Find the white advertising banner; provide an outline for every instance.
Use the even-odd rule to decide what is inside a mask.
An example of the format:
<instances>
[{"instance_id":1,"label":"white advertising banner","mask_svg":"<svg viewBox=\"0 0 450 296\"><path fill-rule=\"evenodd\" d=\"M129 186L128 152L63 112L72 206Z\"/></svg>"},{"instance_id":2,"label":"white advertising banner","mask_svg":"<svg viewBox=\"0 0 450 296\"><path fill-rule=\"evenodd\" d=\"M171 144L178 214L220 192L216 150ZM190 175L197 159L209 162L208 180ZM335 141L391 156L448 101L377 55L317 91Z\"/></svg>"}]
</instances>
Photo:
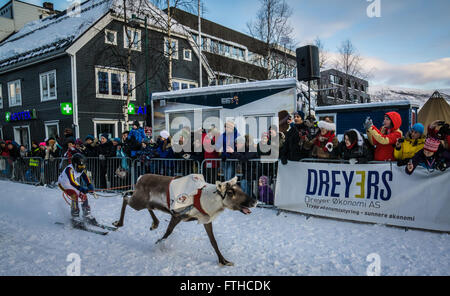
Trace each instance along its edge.
<instances>
[{"instance_id":1,"label":"white advertising banner","mask_svg":"<svg viewBox=\"0 0 450 296\"><path fill-rule=\"evenodd\" d=\"M408 175L404 172L405 167L398 167L395 163L365 164L355 164L296 162L289 161L287 165L279 164L275 200L275 206L282 209L321 216L407 227L450 232L450 171L441 172L437 170L430 172L418 166L412 175Z\"/></svg>"}]
</instances>

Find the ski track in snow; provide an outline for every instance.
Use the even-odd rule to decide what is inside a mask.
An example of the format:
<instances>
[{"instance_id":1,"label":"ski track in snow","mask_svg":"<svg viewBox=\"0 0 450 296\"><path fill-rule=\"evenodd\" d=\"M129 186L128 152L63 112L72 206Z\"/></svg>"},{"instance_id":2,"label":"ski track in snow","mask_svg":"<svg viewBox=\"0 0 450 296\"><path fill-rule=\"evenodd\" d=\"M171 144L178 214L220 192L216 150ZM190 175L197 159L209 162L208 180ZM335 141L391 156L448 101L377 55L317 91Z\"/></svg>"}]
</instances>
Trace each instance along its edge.
<instances>
[{"instance_id":1,"label":"ski track in snow","mask_svg":"<svg viewBox=\"0 0 450 296\"><path fill-rule=\"evenodd\" d=\"M66 275L66 268L71 262L66 261L67 255L77 252L81 259L81 275L158 275L169 276L176 275L197 276L220 275L226 276L253 275L365 275L370 262L365 260L370 253L379 253L381 260L381 275L450 275L450 235L389 227L377 225L346 222L314 217L307 219L304 215L283 212L279 215L273 209L255 208L250 215L227 210L214 221L213 226L219 247L225 258L235 263L235 267L222 267L218 265L216 255L202 226L196 222L180 223L169 238L160 244L154 244L165 232L170 216L161 212L155 212L160 220L159 229L148 231L152 220L147 210L137 212L128 206L123 228L103 236L72 229L68 226L55 225L56 220L69 224L70 208L62 199L61 190L0 181L1 190L0 205L0 275ZM92 212L99 222L109 225L119 217L122 201L120 196L90 200Z\"/></svg>"}]
</instances>

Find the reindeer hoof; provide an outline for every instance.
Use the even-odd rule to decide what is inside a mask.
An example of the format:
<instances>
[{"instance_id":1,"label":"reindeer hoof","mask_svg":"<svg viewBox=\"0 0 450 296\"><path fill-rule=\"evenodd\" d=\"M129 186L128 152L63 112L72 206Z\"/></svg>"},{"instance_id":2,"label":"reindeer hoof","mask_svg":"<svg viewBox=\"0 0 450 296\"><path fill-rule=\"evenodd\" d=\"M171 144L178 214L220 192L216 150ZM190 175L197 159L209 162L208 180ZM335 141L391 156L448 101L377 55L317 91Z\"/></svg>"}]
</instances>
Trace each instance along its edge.
<instances>
[{"instance_id":1,"label":"reindeer hoof","mask_svg":"<svg viewBox=\"0 0 450 296\"><path fill-rule=\"evenodd\" d=\"M162 239L157 240L155 244L158 244L165 240L166 239L160 238Z\"/></svg>"},{"instance_id":2,"label":"reindeer hoof","mask_svg":"<svg viewBox=\"0 0 450 296\"><path fill-rule=\"evenodd\" d=\"M160 223L152 223L152 227L151 225L150 230L151 231L158 228L159 224Z\"/></svg>"},{"instance_id":3,"label":"reindeer hoof","mask_svg":"<svg viewBox=\"0 0 450 296\"><path fill-rule=\"evenodd\" d=\"M226 260L224 259L220 261L219 264L221 266L234 266L234 263Z\"/></svg>"},{"instance_id":4,"label":"reindeer hoof","mask_svg":"<svg viewBox=\"0 0 450 296\"><path fill-rule=\"evenodd\" d=\"M122 227L123 225L123 223L119 223L119 221L116 221L112 223L113 226L118 227Z\"/></svg>"}]
</instances>

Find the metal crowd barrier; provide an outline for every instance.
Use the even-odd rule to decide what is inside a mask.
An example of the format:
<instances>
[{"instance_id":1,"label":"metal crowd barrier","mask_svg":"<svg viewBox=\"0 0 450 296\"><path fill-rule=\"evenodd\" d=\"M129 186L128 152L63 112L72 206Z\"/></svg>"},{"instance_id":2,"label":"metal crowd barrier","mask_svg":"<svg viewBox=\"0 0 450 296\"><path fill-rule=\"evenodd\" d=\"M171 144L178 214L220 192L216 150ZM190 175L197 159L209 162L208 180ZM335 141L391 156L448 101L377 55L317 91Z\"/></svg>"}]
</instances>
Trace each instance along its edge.
<instances>
[{"instance_id":1,"label":"metal crowd barrier","mask_svg":"<svg viewBox=\"0 0 450 296\"><path fill-rule=\"evenodd\" d=\"M220 159L205 159L201 164L202 172L206 182L214 184L217 181L226 181L236 176L243 191L249 195L256 197L261 203L268 205L273 205L278 165L278 159L252 159L244 162L237 160L230 159L224 161Z\"/></svg>"},{"instance_id":2,"label":"metal crowd barrier","mask_svg":"<svg viewBox=\"0 0 450 296\"><path fill-rule=\"evenodd\" d=\"M153 174L157 174L167 176L182 176L194 173L201 173L200 163L194 160L157 158L147 159L143 160L138 158L133 161L132 166L132 171L133 187L136 182L139 176L150 173Z\"/></svg>"},{"instance_id":3,"label":"metal crowd barrier","mask_svg":"<svg viewBox=\"0 0 450 296\"><path fill-rule=\"evenodd\" d=\"M43 159L38 157L30 157L18 158L14 160L10 157L0 157L0 178L7 179L23 183L36 185L43 184L43 174L42 167Z\"/></svg>"},{"instance_id":4,"label":"metal crowd barrier","mask_svg":"<svg viewBox=\"0 0 450 296\"><path fill-rule=\"evenodd\" d=\"M206 159L201 162L194 160L157 158L149 159L137 159L114 157L102 158L87 158L86 171L95 188L113 191L122 191L133 189L139 176L149 173L170 176L182 176L194 173L202 174L207 182L213 184L217 181L226 181L236 176L243 191L250 195L255 196L262 204L273 205L277 177L278 159L252 159L247 161L214 159ZM69 162L67 158L53 158L45 160L38 157L32 157L20 158L15 161L8 157L0 157L0 178L7 179L29 184L44 184L52 186L57 186L58 177ZM350 163L346 160L305 158L300 162L333 163ZM370 161L374 164L384 162Z\"/></svg>"}]
</instances>

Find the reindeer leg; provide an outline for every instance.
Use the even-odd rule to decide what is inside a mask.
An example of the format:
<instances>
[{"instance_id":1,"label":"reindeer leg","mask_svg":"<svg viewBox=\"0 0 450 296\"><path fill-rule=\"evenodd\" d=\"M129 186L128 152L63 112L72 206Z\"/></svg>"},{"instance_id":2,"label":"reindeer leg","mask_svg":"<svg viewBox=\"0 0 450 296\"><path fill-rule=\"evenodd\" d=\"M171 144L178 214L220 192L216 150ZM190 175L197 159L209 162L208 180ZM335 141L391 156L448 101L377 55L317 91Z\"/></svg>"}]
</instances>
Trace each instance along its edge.
<instances>
[{"instance_id":1,"label":"reindeer leg","mask_svg":"<svg viewBox=\"0 0 450 296\"><path fill-rule=\"evenodd\" d=\"M152 209L148 209L149 212L153 220L152 227L151 225L150 230L152 230L157 229L159 225L159 221L155 214L154 213Z\"/></svg>"},{"instance_id":2,"label":"reindeer leg","mask_svg":"<svg viewBox=\"0 0 450 296\"><path fill-rule=\"evenodd\" d=\"M211 222L207 224L204 224L204 227L208 235L210 242L214 249L218 257L220 266L221 265L232 266L234 265L234 263L226 260L221 253L219 249L213 233L212 223Z\"/></svg>"},{"instance_id":3,"label":"reindeer leg","mask_svg":"<svg viewBox=\"0 0 450 296\"><path fill-rule=\"evenodd\" d=\"M181 220L180 218L172 215L172 217L170 221L167 229L166 232L163 237L156 242L156 244L157 244L162 241L166 239L172 232L175 227Z\"/></svg>"},{"instance_id":4,"label":"reindeer leg","mask_svg":"<svg viewBox=\"0 0 450 296\"><path fill-rule=\"evenodd\" d=\"M115 227L122 227L123 225L124 218L126 207L128 203L128 198L126 195L123 199L123 202L121 212L120 218L119 220L112 223Z\"/></svg>"}]
</instances>

